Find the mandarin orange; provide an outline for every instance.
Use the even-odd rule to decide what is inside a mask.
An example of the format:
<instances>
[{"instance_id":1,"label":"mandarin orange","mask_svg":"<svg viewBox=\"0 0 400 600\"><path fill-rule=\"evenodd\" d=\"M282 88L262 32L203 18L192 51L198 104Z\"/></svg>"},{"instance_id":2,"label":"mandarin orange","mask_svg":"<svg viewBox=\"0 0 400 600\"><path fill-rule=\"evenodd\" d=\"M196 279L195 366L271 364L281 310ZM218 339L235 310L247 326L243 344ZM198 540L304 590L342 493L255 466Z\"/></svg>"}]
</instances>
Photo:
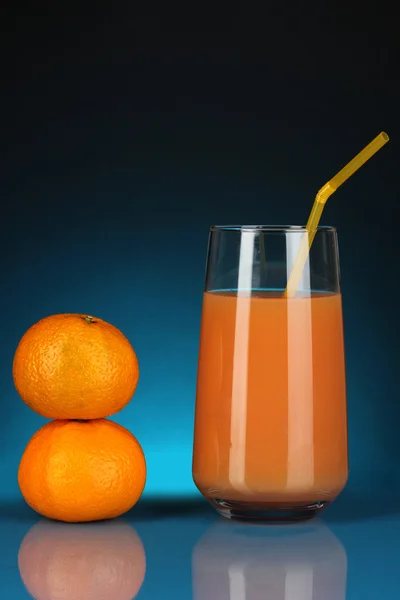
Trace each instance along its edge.
<instances>
[{"instance_id":1,"label":"mandarin orange","mask_svg":"<svg viewBox=\"0 0 400 600\"><path fill-rule=\"evenodd\" d=\"M131 399L136 389L139 376L139 367L135 352L127 338L114 326L98 318L76 314L59 314L44 318L27 330L20 341L15 354L13 364L13 378L17 391L25 403L33 410L46 418L57 419L95 419L109 416L121 410Z\"/></svg>"},{"instance_id":2,"label":"mandarin orange","mask_svg":"<svg viewBox=\"0 0 400 600\"><path fill-rule=\"evenodd\" d=\"M144 454L138 441L126 428L106 419L87 421L69 421L57 420L46 424L33 435L25 450L20 463L18 474L18 481L21 492L28 505L42 515L52 519L70 522L82 522L108 519L122 515L137 503L144 489L146 478L146 466Z\"/></svg>"}]
</instances>

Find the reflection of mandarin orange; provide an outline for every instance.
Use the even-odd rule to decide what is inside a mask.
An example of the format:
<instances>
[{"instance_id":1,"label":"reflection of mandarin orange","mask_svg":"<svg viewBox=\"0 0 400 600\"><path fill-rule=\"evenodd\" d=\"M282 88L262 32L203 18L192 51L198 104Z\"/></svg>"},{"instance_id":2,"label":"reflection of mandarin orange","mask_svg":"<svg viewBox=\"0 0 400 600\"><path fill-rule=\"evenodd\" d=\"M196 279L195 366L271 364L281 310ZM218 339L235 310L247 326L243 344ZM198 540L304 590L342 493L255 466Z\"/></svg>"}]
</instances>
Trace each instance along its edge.
<instances>
[{"instance_id":1,"label":"reflection of mandarin orange","mask_svg":"<svg viewBox=\"0 0 400 600\"><path fill-rule=\"evenodd\" d=\"M28 444L22 457L18 474L18 480L21 492L28 504L42 515L53 519L72 522L92 521L117 517L131 508L139 499L144 488L146 477L146 465L144 455L139 443L129 431L114 422L104 419L88 421L55 421L48 423L36 432Z\"/></svg>"},{"instance_id":2,"label":"reflection of mandarin orange","mask_svg":"<svg viewBox=\"0 0 400 600\"><path fill-rule=\"evenodd\" d=\"M37 600L130 600L136 596L142 585L145 576L146 564L145 552L141 541L135 530L125 522L113 521L101 524L79 525L68 525L59 523L39 522L28 532L23 540L19 551L18 562L21 577L29 593Z\"/></svg>"},{"instance_id":3,"label":"reflection of mandarin orange","mask_svg":"<svg viewBox=\"0 0 400 600\"><path fill-rule=\"evenodd\" d=\"M44 318L29 329L20 341L15 354L13 365L13 377L16 388L20 396L29 407L46 418L57 419L93 419L109 416L121 410L131 399L137 386L139 371L137 357L128 339L114 326L98 318L75 314L59 314Z\"/></svg>"}]
</instances>

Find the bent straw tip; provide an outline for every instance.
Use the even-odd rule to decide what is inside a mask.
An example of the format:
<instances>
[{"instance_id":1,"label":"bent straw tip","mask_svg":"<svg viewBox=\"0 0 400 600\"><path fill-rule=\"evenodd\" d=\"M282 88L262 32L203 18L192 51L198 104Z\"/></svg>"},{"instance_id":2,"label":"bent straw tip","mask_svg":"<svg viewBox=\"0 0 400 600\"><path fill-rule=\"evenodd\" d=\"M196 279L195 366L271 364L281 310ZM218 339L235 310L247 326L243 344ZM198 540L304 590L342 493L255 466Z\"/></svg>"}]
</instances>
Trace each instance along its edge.
<instances>
[{"instance_id":1,"label":"bent straw tip","mask_svg":"<svg viewBox=\"0 0 400 600\"><path fill-rule=\"evenodd\" d=\"M385 132L383 130L380 134L380 135L384 140L386 142L390 140L389 135Z\"/></svg>"}]
</instances>

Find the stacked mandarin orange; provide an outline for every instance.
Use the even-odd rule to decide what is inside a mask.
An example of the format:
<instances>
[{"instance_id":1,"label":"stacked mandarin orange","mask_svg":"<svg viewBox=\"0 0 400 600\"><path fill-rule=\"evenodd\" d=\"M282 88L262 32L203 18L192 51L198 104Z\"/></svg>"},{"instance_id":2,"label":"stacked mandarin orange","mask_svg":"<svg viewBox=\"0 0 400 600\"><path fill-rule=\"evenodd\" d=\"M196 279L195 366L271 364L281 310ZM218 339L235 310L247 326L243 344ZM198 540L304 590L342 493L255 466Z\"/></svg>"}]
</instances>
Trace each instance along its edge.
<instances>
[{"instance_id":1,"label":"stacked mandarin orange","mask_svg":"<svg viewBox=\"0 0 400 600\"><path fill-rule=\"evenodd\" d=\"M136 504L143 492L146 480L146 464L143 451L137 439L125 428L107 418L115 414L127 405L134 395L139 377L139 367L136 354L128 339L113 325L93 316L76 314L59 314L44 318L29 328L18 344L13 363L13 378L18 394L33 411L51 420L34 434L23 453L18 472L18 482L22 495L29 506L45 517L65 522L84 522L115 518L125 513Z\"/></svg>"}]
</instances>

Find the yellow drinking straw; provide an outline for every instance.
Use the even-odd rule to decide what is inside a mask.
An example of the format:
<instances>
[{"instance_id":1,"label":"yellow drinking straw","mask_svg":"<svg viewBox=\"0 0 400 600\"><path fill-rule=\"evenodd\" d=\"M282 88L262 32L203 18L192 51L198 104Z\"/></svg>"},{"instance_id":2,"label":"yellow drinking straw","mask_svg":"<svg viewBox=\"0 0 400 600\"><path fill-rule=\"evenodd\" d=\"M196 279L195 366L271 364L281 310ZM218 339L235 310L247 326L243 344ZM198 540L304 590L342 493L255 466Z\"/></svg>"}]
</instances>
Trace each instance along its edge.
<instances>
[{"instance_id":1,"label":"yellow drinking straw","mask_svg":"<svg viewBox=\"0 0 400 600\"><path fill-rule=\"evenodd\" d=\"M292 269L289 277L286 289L284 293L285 297L292 297L295 293L311 246L314 239L321 216L325 205L329 197L352 175L381 148L389 141L389 136L384 132L382 132L376 137L328 182L318 191L306 226L306 231L304 235Z\"/></svg>"}]
</instances>

